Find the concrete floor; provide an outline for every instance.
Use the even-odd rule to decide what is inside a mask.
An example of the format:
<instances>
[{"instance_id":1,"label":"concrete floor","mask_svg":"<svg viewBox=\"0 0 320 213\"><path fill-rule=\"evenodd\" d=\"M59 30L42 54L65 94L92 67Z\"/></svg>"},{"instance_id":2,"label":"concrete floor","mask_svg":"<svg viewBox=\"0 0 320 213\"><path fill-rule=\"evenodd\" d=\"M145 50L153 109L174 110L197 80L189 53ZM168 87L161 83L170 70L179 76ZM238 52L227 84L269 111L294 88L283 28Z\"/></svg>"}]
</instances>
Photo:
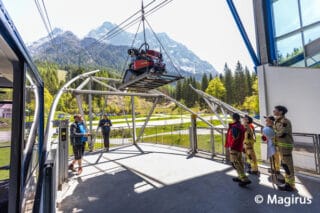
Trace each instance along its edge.
<instances>
[{"instance_id":1,"label":"concrete floor","mask_svg":"<svg viewBox=\"0 0 320 213\"><path fill-rule=\"evenodd\" d=\"M261 174L260 177L254 176L249 176L253 183L247 187L242 188L232 181L232 177L236 176L234 169L228 165L204 158L188 156L186 149L161 145L149 144L140 144L136 146L131 145L114 148L108 153L99 152L87 154L84 158L84 166L83 173L79 176L70 173L70 180L64 190L58 194L58 207L57 212L117 212L121 213L128 212L146 213L163 212L185 213L192 212L198 213L203 212L279 212L319 212L320 206L320 180L301 177L297 177L297 185L298 193L282 192L274 189L267 175ZM255 196L258 200L260 194L264 199L263 203L258 205L255 201ZM308 202L307 198L311 200L312 204L299 204ZM268 196L271 200L267 204Z\"/></svg>"}]
</instances>

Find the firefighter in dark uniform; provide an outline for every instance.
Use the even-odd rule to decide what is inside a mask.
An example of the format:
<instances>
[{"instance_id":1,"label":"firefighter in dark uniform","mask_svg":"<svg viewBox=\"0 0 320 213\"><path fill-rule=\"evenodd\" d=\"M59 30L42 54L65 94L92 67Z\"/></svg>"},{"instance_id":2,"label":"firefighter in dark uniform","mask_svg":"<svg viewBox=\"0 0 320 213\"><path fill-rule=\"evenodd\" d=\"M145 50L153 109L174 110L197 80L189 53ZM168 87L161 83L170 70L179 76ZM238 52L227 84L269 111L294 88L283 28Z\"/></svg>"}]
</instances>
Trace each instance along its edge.
<instances>
[{"instance_id":1,"label":"firefighter in dark uniform","mask_svg":"<svg viewBox=\"0 0 320 213\"><path fill-rule=\"evenodd\" d=\"M275 107L273 112L276 119L274 124L275 138L275 143L278 148L280 156L281 161L281 165L285 172L285 183L281 185L279 183L278 188L279 190L290 191L295 191L295 181L293 161L292 155L293 147L292 126L290 121L284 116L288 111L286 107L280 105Z\"/></svg>"}]
</instances>

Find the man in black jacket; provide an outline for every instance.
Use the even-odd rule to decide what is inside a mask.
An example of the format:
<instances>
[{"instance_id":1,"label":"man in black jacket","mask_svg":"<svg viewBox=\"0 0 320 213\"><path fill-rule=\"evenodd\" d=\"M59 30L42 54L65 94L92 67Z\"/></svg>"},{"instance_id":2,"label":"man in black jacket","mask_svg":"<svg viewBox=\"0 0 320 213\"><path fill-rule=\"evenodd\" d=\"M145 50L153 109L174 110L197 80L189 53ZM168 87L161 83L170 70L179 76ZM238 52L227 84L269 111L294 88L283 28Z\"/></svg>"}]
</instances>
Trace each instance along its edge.
<instances>
[{"instance_id":1,"label":"man in black jacket","mask_svg":"<svg viewBox=\"0 0 320 213\"><path fill-rule=\"evenodd\" d=\"M108 152L109 150L109 146L110 142L109 141L110 131L112 124L110 119L109 119L107 114L104 114L103 119L101 119L99 123L99 127L101 127L101 129L104 141L104 146L106 151Z\"/></svg>"}]
</instances>

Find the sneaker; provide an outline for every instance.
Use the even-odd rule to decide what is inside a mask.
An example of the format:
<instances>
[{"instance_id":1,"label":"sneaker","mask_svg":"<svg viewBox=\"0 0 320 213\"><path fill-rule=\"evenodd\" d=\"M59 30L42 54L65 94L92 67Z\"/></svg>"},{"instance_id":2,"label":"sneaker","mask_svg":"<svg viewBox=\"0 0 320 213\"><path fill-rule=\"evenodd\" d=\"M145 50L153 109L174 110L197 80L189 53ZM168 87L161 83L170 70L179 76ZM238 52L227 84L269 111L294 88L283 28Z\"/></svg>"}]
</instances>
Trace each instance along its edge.
<instances>
[{"instance_id":1,"label":"sneaker","mask_svg":"<svg viewBox=\"0 0 320 213\"><path fill-rule=\"evenodd\" d=\"M235 177L231 179L235 182L241 182L240 178L236 177Z\"/></svg>"},{"instance_id":2,"label":"sneaker","mask_svg":"<svg viewBox=\"0 0 320 213\"><path fill-rule=\"evenodd\" d=\"M71 163L68 167L68 169L74 172L75 171L73 163L72 165Z\"/></svg>"},{"instance_id":3,"label":"sneaker","mask_svg":"<svg viewBox=\"0 0 320 213\"><path fill-rule=\"evenodd\" d=\"M251 184L251 181L249 179L245 179L247 180L241 181L239 182L239 186L243 187L249 184Z\"/></svg>"},{"instance_id":4,"label":"sneaker","mask_svg":"<svg viewBox=\"0 0 320 213\"><path fill-rule=\"evenodd\" d=\"M79 167L78 170L78 174L79 176L82 172L82 167Z\"/></svg>"},{"instance_id":5,"label":"sneaker","mask_svg":"<svg viewBox=\"0 0 320 213\"><path fill-rule=\"evenodd\" d=\"M287 183L281 185L277 185L278 189L282 191L295 191L296 189L289 184Z\"/></svg>"}]
</instances>

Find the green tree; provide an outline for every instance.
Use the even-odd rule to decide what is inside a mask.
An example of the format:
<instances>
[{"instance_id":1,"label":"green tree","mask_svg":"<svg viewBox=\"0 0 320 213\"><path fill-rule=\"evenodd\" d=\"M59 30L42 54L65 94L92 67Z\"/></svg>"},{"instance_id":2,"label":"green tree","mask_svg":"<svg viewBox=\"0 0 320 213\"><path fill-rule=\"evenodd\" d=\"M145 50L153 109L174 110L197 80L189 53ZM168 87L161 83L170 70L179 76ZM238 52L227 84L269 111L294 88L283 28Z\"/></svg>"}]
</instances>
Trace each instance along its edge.
<instances>
[{"instance_id":1,"label":"green tree","mask_svg":"<svg viewBox=\"0 0 320 213\"><path fill-rule=\"evenodd\" d=\"M38 62L37 67L42 78L45 86L52 95L55 95L59 89L60 88L60 84L57 73L58 71L58 65L51 63L46 62L44 63L39 63Z\"/></svg>"},{"instance_id":2,"label":"green tree","mask_svg":"<svg viewBox=\"0 0 320 213\"><path fill-rule=\"evenodd\" d=\"M253 95L251 96L246 97L244 102L243 104L243 108L249 111L254 113L258 113L259 111L259 104L258 87L258 80L256 77L255 79L252 86Z\"/></svg>"},{"instance_id":3,"label":"green tree","mask_svg":"<svg viewBox=\"0 0 320 213\"><path fill-rule=\"evenodd\" d=\"M208 88L206 89L206 93L207 93L219 99L221 99L225 96L226 92L226 90L224 86L219 77L217 77L215 78L209 82Z\"/></svg>"},{"instance_id":4,"label":"green tree","mask_svg":"<svg viewBox=\"0 0 320 213\"><path fill-rule=\"evenodd\" d=\"M46 115L49 113L51 105L53 101L53 97L52 96L47 88L44 88L44 111Z\"/></svg>"}]
</instances>

